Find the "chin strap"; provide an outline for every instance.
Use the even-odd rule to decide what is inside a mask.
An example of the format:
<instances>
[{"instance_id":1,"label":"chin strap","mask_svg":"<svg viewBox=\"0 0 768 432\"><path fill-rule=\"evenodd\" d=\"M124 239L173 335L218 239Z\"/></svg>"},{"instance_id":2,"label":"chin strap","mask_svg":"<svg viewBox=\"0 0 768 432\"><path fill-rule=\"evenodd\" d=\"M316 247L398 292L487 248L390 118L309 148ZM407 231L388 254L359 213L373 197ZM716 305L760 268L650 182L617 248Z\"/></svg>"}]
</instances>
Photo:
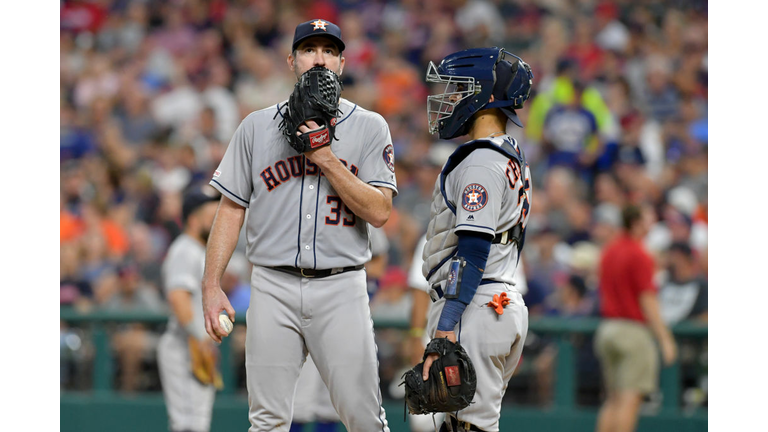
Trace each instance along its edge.
<instances>
[{"instance_id":1,"label":"chin strap","mask_svg":"<svg viewBox=\"0 0 768 432\"><path fill-rule=\"evenodd\" d=\"M524 96L519 96L512 100L504 100L491 102L485 105L484 109L497 108L504 108L518 106L524 102Z\"/></svg>"}]
</instances>

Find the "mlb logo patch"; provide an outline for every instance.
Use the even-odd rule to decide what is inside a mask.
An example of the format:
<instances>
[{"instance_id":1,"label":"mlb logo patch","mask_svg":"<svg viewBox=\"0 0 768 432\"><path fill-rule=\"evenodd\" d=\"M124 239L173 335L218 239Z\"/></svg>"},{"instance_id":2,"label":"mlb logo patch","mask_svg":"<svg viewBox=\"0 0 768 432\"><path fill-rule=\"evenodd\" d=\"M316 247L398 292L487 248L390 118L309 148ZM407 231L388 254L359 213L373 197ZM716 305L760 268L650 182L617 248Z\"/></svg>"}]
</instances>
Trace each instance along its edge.
<instances>
[{"instance_id":1,"label":"mlb logo patch","mask_svg":"<svg viewBox=\"0 0 768 432\"><path fill-rule=\"evenodd\" d=\"M394 150L392 144L388 144L385 148L382 155L385 162L390 170L390 171L394 172Z\"/></svg>"},{"instance_id":2,"label":"mlb logo patch","mask_svg":"<svg viewBox=\"0 0 768 432\"><path fill-rule=\"evenodd\" d=\"M213 177L215 178L220 176L221 174L222 173L218 170L215 170L214 173Z\"/></svg>"},{"instance_id":3,"label":"mlb logo patch","mask_svg":"<svg viewBox=\"0 0 768 432\"><path fill-rule=\"evenodd\" d=\"M488 201L488 195L486 190L481 184L469 184L464 190L462 196L462 207L469 212L477 211L485 207Z\"/></svg>"}]
</instances>

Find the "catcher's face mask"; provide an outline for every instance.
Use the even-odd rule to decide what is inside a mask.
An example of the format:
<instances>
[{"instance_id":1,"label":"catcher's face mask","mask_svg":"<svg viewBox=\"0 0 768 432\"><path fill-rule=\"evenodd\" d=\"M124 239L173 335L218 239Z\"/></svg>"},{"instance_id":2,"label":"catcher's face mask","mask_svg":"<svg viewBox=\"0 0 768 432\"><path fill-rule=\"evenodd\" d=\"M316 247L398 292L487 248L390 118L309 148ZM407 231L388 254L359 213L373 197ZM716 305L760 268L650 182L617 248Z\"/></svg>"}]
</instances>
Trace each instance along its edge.
<instances>
[{"instance_id":1,"label":"catcher's face mask","mask_svg":"<svg viewBox=\"0 0 768 432\"><path fill-rule=\"evenodd\" d=\"M437 66L431 61L427 69L426 80L429 83L435 83L444 85L443 92L428 96L427 101L427 107L429 126L429 130L431 134L438 132L441 122L452 115L455 107L460 104L463 100L474 95L476 86L475 82L475 78L468 76L459 76L441 75L438 71Z\"/></svg>"},{"instance_id":2,"label":"catcher's face mask","mask_svg":"<svg viewBox=\"0 0 768 432\"><path fill-rule=\"evenodd\" d=\"M529 96L533 76L529 66L518 57L499 47L477 48L460 51L447 56L437 65L430 63L427 71L426 82L441 83L446 86L443 92L428 97L428 111L429 129L431 133L438 132L441 139L449 139L466 134L470 125L470 121L475 113L483 109L497 108L502 110L511 121L522 127L521 123L514 110L522 107Z\"/></svg>"}]
</instances>

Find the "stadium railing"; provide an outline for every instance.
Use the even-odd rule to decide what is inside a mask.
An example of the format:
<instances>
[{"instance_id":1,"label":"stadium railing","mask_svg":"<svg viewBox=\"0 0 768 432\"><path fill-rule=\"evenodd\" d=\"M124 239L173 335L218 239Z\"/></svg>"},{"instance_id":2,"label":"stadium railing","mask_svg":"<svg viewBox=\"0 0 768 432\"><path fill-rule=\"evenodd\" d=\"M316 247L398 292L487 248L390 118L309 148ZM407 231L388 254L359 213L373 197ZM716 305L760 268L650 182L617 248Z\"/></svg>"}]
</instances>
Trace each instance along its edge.
<instances>
[{"instance_id":1,"label":"stadium railing","mask_svg":"<svg viewBox=\"0 0 768 432\"><path fill-rule=\"evenodd\" d=\"M576 406L577 371L574 346L571 335L593 335L601 321L597 318L537 318L530 319L529 332L550 336L556 341L557 351L555 373L554 404L544 409L519 409L515 415L517 425L529 424L536 425L538 431L555 430L592 430L589 426L594 424L595 410L583 410ZM167 323L167 314L131 312L118 313L102 311L82 313L70 308L61 308L60 320L73 326L90 328L94 353L92 376L92 392L61 391L62 417L61 431L76 430L67 427L64 410L71 405L86 406L90 400L110 400L116 398L116 392L113 387L115 367L107 328L108 324L131 323L142 323L150 325L161 325ZM706 430L707 420L706 410L684 412L680 404L681 384L680 363L661 369L660 388L663 395L661 409L649 419L641 419L638 430L671 431L678 432ZM235 372L231 361L230 338L224 338L221 347L221 370L225 388L218 393L226 401L230 396L235 398ZM706 323L684 322L673 327L672 332L677 337L692 339L705 339L709 336ZM373 322L376 328L408 329L408 323L401 321L379 321ZM393 432L399 430L395 424L396 413L389 422ZM237 316L235 325L245 325L245 316ZM502 421L507 417L502 411ZM557 425L565 425L564 429Z\"/></svg>"}]
</instances>

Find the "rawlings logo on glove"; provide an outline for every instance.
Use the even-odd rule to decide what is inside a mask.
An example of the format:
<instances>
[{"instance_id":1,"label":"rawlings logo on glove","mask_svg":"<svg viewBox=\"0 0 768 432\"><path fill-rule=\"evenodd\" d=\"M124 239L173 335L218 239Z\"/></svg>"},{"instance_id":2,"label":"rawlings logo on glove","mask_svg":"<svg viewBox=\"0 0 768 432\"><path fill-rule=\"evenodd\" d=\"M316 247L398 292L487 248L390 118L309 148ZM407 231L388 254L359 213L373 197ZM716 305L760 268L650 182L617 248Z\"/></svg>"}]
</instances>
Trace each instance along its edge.
<instances>
[{"instance_id":1,"label":"rawlings logo on glove","mask_svg":"<svg viewBox=\"0 0 768 432\"><path fill-rule=\"evenodd\" d=\"M310 147L314 149L330 143L329 131L325 128L317 132L309 132Z\"/></svg>"},{"instance_id":2,"label":"rawlings logo on glove","mask_svg":"<svg viewBox=\"0 0 768 432\"><path fill-rule=\"evenodd\" d=\"M289 142L292 148L301 153L330 144L335 137L336 118L340 113L338 107L342 86L340 79L334 72L320 66L316 66L302 74L295 86L287 104L288 110L279 126L283 134ZM298 128L310 120L318 124L318 128L302 133Z\"/></svg>"}]
</instances>

